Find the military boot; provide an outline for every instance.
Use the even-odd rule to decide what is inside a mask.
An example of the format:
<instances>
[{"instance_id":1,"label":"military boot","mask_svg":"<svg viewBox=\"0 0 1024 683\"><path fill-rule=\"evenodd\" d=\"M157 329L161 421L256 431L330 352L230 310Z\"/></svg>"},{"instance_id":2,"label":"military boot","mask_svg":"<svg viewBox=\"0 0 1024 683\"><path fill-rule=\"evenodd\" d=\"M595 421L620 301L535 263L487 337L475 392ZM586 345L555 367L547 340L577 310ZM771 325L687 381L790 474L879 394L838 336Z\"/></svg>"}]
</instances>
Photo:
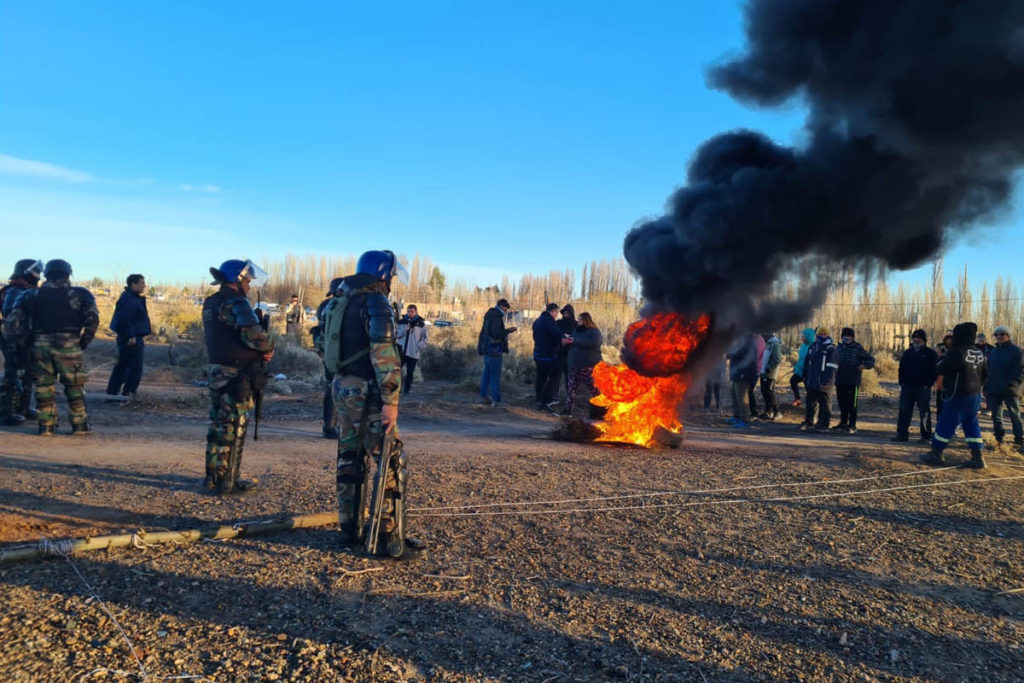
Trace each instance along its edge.
<instances>
[{"instance_id":1,"label":"military boot","mask_svg":"<svg viewBox=\"0 0 1024 683\"><path fill-rule=\"evenodd\" d=\"M55 433L55 425L38 425L38 434L41 436L53 436Z\"/></svg>"},{"instance_id":2,"label":"military boot","mask_svg":"<svg viewBox=\"0 0 1024 683\"><path fill-rule=\"evenodd\" d=\"M14 413L6 415L3 419L3 424L9 426L20 426L26 421L26 417L20 414Z\"/></svg>"},{"instance_id":3,"label":"military boot","mask_svg":"<svg viewBox=\"0 0 1024 683\"><path fill-rule=\"evenodd\" d=\"M970 460L963 463L962 467L974 469L984 469L986 465L983 458L981 449L972 449L971 452L972 456Z\"/></svg>"},{"instance_id":4,"label":"military boot","mask_svg":"<svg viewBox=\"0 0 1024 683\"><path fill-rule=\"evenodd\" d=\"M205 477L201 486L201 490L211 494L216 492L216 486L215 479L213 474L207 473Z\"/></svg>"},{"instance_id":5,"label":"military boot","mask_svg":"<svg viewBox=\"0 0 1024 683\"><path fill-rule=\"evenodd\" d=\"M932 447L934 448L931 451L920 456L920 460L924 463L933 466L941 466L945 464L945 462L942 449Z\"/></svg>"},{"instance_id":6,"label":"military boot","mask_svg":"<svg viewBox=\"0 0 1024 683\"><path fill-rule=\"evenodd\" d=\"M79 436L89 435L93 433L93 430L88 422L78 423L72 424L72 435Z\"/></svg>"}]
</instances>

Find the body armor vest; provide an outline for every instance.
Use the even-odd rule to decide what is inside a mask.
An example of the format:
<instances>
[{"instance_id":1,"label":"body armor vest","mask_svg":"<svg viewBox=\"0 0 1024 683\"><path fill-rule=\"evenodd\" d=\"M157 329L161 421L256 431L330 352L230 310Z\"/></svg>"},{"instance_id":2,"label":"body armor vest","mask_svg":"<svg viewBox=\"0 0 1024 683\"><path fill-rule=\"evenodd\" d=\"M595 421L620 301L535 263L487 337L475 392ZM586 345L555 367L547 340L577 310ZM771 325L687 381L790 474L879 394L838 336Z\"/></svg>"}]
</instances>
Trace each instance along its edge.
<instances>
[{"instance_id":1,"label":"body armor vest","mask_svg":"<svg viewBox=\"0 0 1024 683\"><path fill-rule=\"evenodd\" d=\"M258 360L262 357L261 353L245 345L241 340L240 330L230 326L220 319L220 310L234 299L244 299L239 295L234 295L218 292L205 299L202 315L208 363L229 365Z\"/></svg>"},{"instance_id":2,"label":"body armor vest","mask_svg":"<svg viewBox=\"0 0 1024 683\"><path fill-rule=\"evenodd\" d=\"M40 334L61 333L79 334L83 326L83 318L81 309L72 306L72 298L75 294L75 288L69 287L41 287L35 294L33 317L33 331Z\"/></svg>"}]
</instances>

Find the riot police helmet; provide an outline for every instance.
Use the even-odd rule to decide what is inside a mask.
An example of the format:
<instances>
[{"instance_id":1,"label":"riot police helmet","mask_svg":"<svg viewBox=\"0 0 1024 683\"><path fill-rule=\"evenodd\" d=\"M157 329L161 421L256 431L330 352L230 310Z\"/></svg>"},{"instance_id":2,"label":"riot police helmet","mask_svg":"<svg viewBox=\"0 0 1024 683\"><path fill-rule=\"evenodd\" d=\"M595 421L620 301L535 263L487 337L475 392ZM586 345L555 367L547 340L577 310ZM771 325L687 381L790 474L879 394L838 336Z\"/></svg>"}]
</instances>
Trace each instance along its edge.
<instances>
[{"instance_id":1,"label":"riot police helmet","mask_svg":"<svg viewBox=\"0 0 1024 683\"><path fill-rule=\"evenodd\" d=\"M43 274L44 266L42 260L32 259L22 259L16 262L11 279L22 278L34 283L38 281Z\"/></svg>"},{"instance_id":2,"label":"riot police helmet","mask_svg":"<svg viewBox=\"0 0 1024 683\"><path fill-rule=\"evenodd\" d=\"M214 279L213 284L228 284L240 282L244 280L250 280L253 286L260 287L265 285L268 280L268 273L250 260L230 259L221 264L219 268L210 267L210 272Z\"/></svg>"},{"instance_id":3,"label":"riot police helmet","mask_svg":"<svg viewBox=\"0 0 1024 683\"><path fill-rule=\"evenodd\" d=\"M356 271L359 274L371 275L382 280L389 281L396 276L402 284L409 284L409 273L391 250L372 250L363 253L358 260Z\"/></svg>"},{"instance_id":4,"label":"riot police helmet","mask_svg":"<svg viewBox=\"0 0 1024 683\"><path fill-rule=\"evenodd\" d=\"M69 279L72 274L72 267L67 261L60 259L51 259L46 263L43 274L47 280Z\"/></svg>"}]
</instances>

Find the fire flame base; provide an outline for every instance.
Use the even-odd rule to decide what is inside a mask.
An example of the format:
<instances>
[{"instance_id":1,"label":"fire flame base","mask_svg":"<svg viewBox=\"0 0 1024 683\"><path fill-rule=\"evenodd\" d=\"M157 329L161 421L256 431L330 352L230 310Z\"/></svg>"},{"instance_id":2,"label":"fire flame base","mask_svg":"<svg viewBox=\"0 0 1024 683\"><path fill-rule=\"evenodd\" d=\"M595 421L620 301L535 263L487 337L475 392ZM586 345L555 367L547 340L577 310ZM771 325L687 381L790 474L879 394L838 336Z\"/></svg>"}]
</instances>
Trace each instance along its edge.
<instances>
[{"instance_id":1,"label":"fire flame base","mask_svg":"<svg viewBox=\"0 0 1024 683\"><path fill-rule=\"evenodd\" d=\"M710 325L709 316L702 316L695 321L689 321L677 314L661 313L634 323L627 329L624 356L639 360L644 370L668 376L646 376L624 364L612 365L603 362L594 367L593 377L600 394L592 399L593 404L607 409L604 418L597 426L602 434L595 440L605 442L621 442L650 447L659 428L675 435L682 434L683 426L679 418L679 409L688 388L688 379L685 371L687 360L707 335Z\"/></svg>"}]
</instances>

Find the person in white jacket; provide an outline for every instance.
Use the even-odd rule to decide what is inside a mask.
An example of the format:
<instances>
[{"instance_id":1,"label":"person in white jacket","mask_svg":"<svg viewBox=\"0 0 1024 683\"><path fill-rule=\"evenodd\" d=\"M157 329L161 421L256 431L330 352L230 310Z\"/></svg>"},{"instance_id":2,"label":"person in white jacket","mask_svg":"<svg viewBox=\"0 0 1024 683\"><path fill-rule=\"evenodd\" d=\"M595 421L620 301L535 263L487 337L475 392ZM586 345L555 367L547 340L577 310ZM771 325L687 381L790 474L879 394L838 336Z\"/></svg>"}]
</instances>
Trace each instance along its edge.
<instances>
[{"instance_id":1,"label":"person in white jacket","mask_svg":"<svg viewBox=\"0 0 1024 683\"><path fill-rule=\"evenodd\" d=\"M403 379L403 393L408 394L411 390L416 365L422 351L427 346L428 334L425 320L418 315L418 308L410 303L405 314L399 321L397 328L397 339L405 375Z\"/></svg>"}]
</instances>

